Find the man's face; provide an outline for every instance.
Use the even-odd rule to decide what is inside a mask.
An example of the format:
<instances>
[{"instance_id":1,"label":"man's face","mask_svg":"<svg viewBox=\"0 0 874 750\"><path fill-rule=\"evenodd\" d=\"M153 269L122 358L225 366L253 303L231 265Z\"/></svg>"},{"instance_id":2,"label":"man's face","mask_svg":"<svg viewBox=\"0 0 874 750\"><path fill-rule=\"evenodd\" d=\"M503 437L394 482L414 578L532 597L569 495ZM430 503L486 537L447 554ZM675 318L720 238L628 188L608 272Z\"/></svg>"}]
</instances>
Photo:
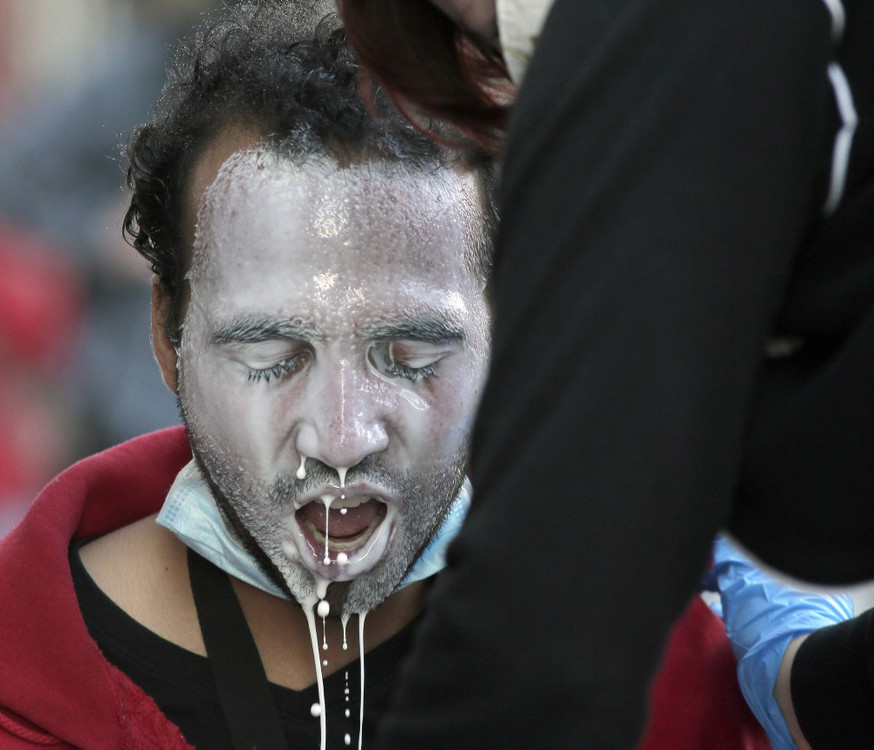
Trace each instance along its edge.
<instances>
[{"instance_id":1,"label":"man's face","mask_svg":"<svg viewBox=\"0 0 874 750\"><path fill-rule=\"evenodd\" d=\"M335 614L347 593L346 611L370 610L390 594L438 526L458 492L466 467L469 434L488 358L488 316L482 286L464 263L465 248L480 228L480 202L473 180L450 170L413 175L376 163L340 168L326 160L296 166L266 150L238 149L216 170L216 149L198 162L192 197L198 209L188 303L180 349L178 390L195 452L229 518L265 553L299 601L313 600L315 583L337 582L327 591Z\"/></svg>"}]
</instances>

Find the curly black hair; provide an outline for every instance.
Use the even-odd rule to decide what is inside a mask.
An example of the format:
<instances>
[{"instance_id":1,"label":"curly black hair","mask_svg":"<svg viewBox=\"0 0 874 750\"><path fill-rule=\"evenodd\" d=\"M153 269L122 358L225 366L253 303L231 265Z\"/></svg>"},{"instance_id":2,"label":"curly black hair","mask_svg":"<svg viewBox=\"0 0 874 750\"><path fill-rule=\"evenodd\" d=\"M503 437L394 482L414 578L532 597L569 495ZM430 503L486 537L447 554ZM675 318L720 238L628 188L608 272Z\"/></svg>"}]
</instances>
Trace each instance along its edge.
<instances>
[{"instance_id":1,"label":"curly black hair","mask_svg":"<svg viewBox=\"0 0 874 750\"><path fill-rule=\"evenodd\" d=\"M335 13L318 14L324 0L264 0L236 5L182 43L151 120L134 131L127 149L127 182L133 194L124 222L124 236L149 263L160 284L167 336L177 345L187 289L185 275L191 258L184 231L184 204L189 175L201 152L218 135L232 125L253 127L271 146L304 162L308 157L327 155L341 162L349 156L403 163L412 169L428 171L450 168L460 160L475 171L482 189L484 216L482 238L468 252L468 264L482 279L488 276L496 215L492 198L495 180L493 160L483 151L452 152L420 133L400 115L380 89L369 90L366 103L360 91L358 66Z\"/></svg>"}]
</instances>

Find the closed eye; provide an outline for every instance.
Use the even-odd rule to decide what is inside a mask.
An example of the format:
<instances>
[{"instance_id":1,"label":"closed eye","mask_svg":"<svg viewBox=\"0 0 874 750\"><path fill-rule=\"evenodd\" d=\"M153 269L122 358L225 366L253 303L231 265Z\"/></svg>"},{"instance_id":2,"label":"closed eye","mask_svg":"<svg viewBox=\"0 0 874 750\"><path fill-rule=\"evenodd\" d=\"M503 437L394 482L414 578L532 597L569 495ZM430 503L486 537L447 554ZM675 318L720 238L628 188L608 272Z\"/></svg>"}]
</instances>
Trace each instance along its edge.
<instances>
[{"instance_id":1,"label":"closed eye","mask_svg":"<svg viewBox=\"0 0 874 750\"><path fill-rule=\"evenodd\" d=\"M425 342L404 340L398 341L377 342L370 346L368 353L368 360L371 366L382 375L392 378L401 378L415 383L422 379L426 380L437 376L437 365L441 360L454 353L458 346L456 342L439 344Z\"/></svg>"},{"instance_id":2,"label":"closed eye","mask_svg":"<svg viewBox=\"0 0 874 750\"><path fill-rule=\"evenodd\" d=\"M247 382L268 382L279 379L299 371L309 362L312 355L310 347L300 342L277 339L253 343L235 344L225 345L230 357L243 365Z\"/></svg>"},{"instance_id":3,"label":"closed eye","mask_svg":"<svg viewBox=\"0 0 874 750\"><path fill-rule=\"evenodd\" d=\"M283 360L269 367L257 369L251 368L246 368L247 378L248 382L270 382L271 379L278 379L302 369L306 357L302 354L291 358Z\"/></svg>"}]
</instances>

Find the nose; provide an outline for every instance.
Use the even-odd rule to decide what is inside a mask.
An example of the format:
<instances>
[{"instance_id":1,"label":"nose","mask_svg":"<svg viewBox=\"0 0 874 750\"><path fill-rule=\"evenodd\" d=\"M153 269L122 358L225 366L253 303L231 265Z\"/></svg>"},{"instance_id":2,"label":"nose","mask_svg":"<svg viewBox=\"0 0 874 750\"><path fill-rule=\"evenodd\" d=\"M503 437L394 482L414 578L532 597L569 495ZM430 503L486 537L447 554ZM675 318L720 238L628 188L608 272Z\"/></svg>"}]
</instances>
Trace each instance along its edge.
<instances>
[{"instance_id":1,"label":"nose","mask_svg":"<svg viewBox=\"0 0 874 750\"><path fill-rule=\"evenodd\" d=\"M378 384L371 379L363 368L357 368L349 360L341 360L333 367L322 366L312 373L296 436L296 448L301 456L314 458L335 469L351 468L369 455L384 451L388 445L387 419L389 407Z\"/></svg>"}]
</instances>

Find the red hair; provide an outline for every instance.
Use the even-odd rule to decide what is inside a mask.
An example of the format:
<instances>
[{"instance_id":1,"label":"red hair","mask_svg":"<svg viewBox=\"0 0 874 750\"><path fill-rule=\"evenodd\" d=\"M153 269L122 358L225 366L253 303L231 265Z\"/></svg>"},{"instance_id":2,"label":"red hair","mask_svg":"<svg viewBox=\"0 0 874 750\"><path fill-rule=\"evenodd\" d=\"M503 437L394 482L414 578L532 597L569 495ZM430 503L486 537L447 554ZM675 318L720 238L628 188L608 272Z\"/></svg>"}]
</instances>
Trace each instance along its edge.
<instances>
[{"instance_id":1,"label":"red hair","mask_svg":"<svg viewBox=\"0 0 874 750\"><path fill-rule=\"evenodd\" d=\"M441 11L426 0L337 0L348 38L358 55L362 66L380 83L407 118L426 131L431 130L412 109L449 122L466 138L493 151L497 151L503 136L510 99L513 87L500 53L484 39L464 32ZM366 89L368 83L366 76L362 81Z\"/></svg>"}]
</instances>

